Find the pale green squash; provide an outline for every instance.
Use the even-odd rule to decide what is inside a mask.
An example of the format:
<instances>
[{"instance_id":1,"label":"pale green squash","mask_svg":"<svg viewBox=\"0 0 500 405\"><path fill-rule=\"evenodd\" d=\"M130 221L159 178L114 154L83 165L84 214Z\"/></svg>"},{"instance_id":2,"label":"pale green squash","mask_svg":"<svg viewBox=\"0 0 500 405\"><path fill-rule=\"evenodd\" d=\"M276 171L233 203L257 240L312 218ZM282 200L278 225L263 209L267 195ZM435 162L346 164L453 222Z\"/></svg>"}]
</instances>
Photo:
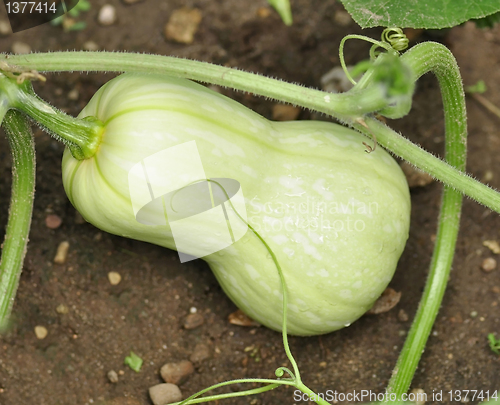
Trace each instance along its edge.
<instances>
[{"instance_id":1,"label":"pale green squash","mask_svg":"<svg viewBox=\"0 0 500 405\"><path fill-rule=\"evenodd\" d=\"M138 222L132 205L129 187L129 172L136 164L159 152L194 140L207 178L229 178L239 181L245 200L247 221L269 245L282 267L289 292L288 332L297 335L310 335L327 333L349 325L369 309L384 290L392 277L408 236L410 213L410 199L406 180L398 165L381 147L369 154L365 152L364 137L356 132L336 124L310 121L271 122L234 101L190 81L156 75L125 74L109 82L99 90L81 113L80 117L95 116L106 124L100 148L92 159L77 162L66 149L63 160L63 181L68 197L85 219L104 231L176 249L170 225L148 225ZM250 317L275 330L281 330L282 294L276 267L266 247L249 229L243 237L225 249L204 257L226 293ZM197 248L205 242L202 235L212 225L199 223L199 232L193 232L188 253L201 256Z\"/></svg>"}]
</instances>

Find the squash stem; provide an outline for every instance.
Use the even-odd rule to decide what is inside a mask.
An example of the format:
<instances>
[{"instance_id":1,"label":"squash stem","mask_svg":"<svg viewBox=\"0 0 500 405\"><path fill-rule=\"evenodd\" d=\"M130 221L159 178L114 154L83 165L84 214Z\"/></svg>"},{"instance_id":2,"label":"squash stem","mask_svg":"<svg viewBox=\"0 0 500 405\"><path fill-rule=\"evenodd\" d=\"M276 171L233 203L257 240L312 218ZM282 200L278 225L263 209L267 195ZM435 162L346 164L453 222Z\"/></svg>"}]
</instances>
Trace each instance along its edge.
<instances>
[{"instance_id":1,"label":"squash stem","mask_svg":"<svg viewBox=\"0 0 500 405\"><path fill-rule=\"evenodd\" d=\"M0 78L0 91L3 97L6 97L13 108L23 112L34 120L55 138L64 143L69 147L74 157L80 160L90 158L95 154L100 143L103 130L103 123L94 118L90 119L80 119L74 118L57 109L38 97L33 91L29 81L19 84L9 77L4 76Z\"/></svg>"},{"instance_id":2,"label":"squash stem","mask_svg":"<svg viewBox=\"0 0 500 405\"><path fill-rule=\"evenodd\" d=\"M421 301L418 308L416 316L402 350L387 389L388 393L395 393L398 399L408 391L415 372L439 310L444 295L452 264L459 227L462 202L462 195L447 184L443 194L436 241L429 274ZM465 170L466 156L467 120L466 116L465 97L457 63L450 51L440 44L428 42L415 46L402 57L412 68L418 77L430 71L436 75L441 89L445 118L446 151L445 158L448 163L460 171Z\"/></svg>"},{"instance_id":3,"label":"squash stem","mask_svg":"<svg viewBox=\"0 0 500 405\"><path fill-rule=\"evenodd\" d=\"M4 125L11 150L12 160L12 191L8 223L0 261L0 333L8 328L8 320L11 312L21 273L27 245L33 207L35 180L35 152L33 136L28 121L25 116L18 112L10 110L5 116ZM5 114L2 102L1 115Z\"/></svg>"}]
</instances>

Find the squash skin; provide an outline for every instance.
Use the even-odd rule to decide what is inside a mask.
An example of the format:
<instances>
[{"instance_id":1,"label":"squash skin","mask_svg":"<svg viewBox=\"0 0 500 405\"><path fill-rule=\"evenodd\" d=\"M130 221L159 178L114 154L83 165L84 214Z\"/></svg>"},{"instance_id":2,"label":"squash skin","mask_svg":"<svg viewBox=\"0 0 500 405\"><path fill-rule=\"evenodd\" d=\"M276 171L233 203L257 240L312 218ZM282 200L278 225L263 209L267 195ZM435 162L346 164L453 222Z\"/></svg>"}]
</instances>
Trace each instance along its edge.
<instances>
[{"instance_id":1,"label":"squash skin","mask_svg":"<svg viewBox=\"0 0 500 405\"><path fill-rule=\"evenodd\" d=\"M405 176L393 158L380 147L370 154L364 152L363 136L354 131L336 124L316 121L272 122L232 100L190 81L158 75L124 74L103 85L80 114L80 118L95 116L107 125L95 157L82 161L75 160L66 148L62 164L64 188L71 202L87 221L107 232L176 249L170 226L140 224L135 217L129 192L128 173L135 164L158 151L195 140L207 178L230 178L239 181L245 198L248 222L270 246L282 267L289 295L288 332L295 335L314 335L327 333L347 326L366 312L385 289L392 277L408 236L410 217L410 198ZM233 302L253 319L274 330L281 330L282 314L282 293L276 267L263 243L249 230L243 237L227 248L204 257L224 290ZM199 243L193 234L193 249Z\"/></svg>"}]
</instances>

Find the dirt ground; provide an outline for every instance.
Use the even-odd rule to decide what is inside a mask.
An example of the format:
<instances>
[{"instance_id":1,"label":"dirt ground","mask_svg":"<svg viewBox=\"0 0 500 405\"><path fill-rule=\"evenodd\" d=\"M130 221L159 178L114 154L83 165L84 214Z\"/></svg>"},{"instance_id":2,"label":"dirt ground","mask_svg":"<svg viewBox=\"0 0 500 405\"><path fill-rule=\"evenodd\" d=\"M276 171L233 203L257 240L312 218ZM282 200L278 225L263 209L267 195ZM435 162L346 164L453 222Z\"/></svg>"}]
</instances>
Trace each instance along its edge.
<instances>
[{"instance_id":1,"label":"dirt ground","mask_svg":"<svg viewBox=\"0 0 500 405\"><path fill-rule=\"evenodd\" d=\"M159 368L165 363L189 358L199 343L209 346L209 359L195 363L196 372L180 387L185 396L220 381L245 377L273 378L275 368L287 364L280 334L263 328L246 328L228 324L228 315L237 309L222 291L207 265L201 259L180 265L176 252L107 234L81 221L63 191L60 165L63 146L36 129L37 165L36 197L29 247L14 310L14 328L0 339L0 405L149 404L148 387L160 383ZM379 38L380 30L360 30L335 0L292 0L295 20L293 27L284 26L274 12L266 13L266 0L146 0L130 5L118 0L94 0L90 11L79 18L87 22L85 30L64 33L61 28L47 24L0 38L0 52L11 52L14 42L26 43L34 51L78 50L91 40L102 50L142 52L177 56L223 64L318 88L321 76L338 64L338 44L344 35L355 32ZM428 393L455 390L492 390L500 388L500 357L488 349L487 333L500 334L500 268L487 273L480 269L483 259L496 256L482 242L500 239L500 217L472 201L466 199L453 269L443 305L412 385ZM430 262L442 185L434 183L412 190L412 218L410 236L391 286L402 293L401 301L392 311L376 316L365 316L344 330L318 337L289 339L305 383L318 393L333 390L344 393L363 390L383 393L419 302ZM466 85L485 80L488 90L485 96L500 107L500 27L484 32L467 23L439 37L456 55ZM472 99L467 100L470 127L468 172L500 189L500 120ZM430 75L419 80L411 115L390 125L433 153L443 154L443 119L437 81ZM40 96L75 116L98 88L112 75L70 73L49 75L46 84L35 86ZM163 31L171 13L182 6L198 7L203 17L193 42L187 45L166 41ZM3 230L7 221L10 181L10 159L7 143L2 135L0 150L0 226ZM293 390L281 388L258 396L220 401L229 404L294 404ZM224 91L270 119L272 103L256 97ZM103 27L97 23L98 10L106 3L114 5L119 19L113 26ZM345 49L348 64L367 58L368 45L352 40ZM194 306L204 319L203 325L189 331L183 328L184 320ZM65 265L52 263L59 242L68 241L71 247ZM138 374L122 363L131 350L145 360ZM45 217L52 213L62 217L62 226L53 230L46 227ZM123 276L120 284L112 287L106 275L113 270ZM41 341L34 334L36 325L46 326L49 335ZM118 373L119 382L112 384L106 376L111 369ZM397 314L404 309L410 320L402 322ZM302 110L299 119L311 119L311 113ZM62 304L69 310L65 314L55 311ZM451 403L444 394L443 401L426 403Z\"/></svg>"}]
</instances>

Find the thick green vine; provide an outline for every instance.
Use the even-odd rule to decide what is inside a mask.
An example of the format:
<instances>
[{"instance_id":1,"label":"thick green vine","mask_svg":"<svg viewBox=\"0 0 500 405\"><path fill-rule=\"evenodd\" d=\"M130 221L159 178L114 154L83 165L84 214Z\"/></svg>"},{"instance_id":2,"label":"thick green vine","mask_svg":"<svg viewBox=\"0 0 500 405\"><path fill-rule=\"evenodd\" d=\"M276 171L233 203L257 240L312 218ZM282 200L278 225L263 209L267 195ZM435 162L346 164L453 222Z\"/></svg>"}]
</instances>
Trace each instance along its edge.
<instances>
[{"instance_id":1,"label":"thick green vine","mask_svg":"<svg viewBox=\"0 0 500 405\"><path fill-rule=\"evenodd\" d=\"M3 245L0 266L0 332L8 327L8 322L19 280L26 251L33 207L35 180L35 152L33 136L27 118L17 111L10 111L6 113L3 125L6 130L7 136L11 150L12 162L12 188L10 210L5 239ZM5 104L1 104L3 109L9 108Z\"/></svg>"}]
</instances>

